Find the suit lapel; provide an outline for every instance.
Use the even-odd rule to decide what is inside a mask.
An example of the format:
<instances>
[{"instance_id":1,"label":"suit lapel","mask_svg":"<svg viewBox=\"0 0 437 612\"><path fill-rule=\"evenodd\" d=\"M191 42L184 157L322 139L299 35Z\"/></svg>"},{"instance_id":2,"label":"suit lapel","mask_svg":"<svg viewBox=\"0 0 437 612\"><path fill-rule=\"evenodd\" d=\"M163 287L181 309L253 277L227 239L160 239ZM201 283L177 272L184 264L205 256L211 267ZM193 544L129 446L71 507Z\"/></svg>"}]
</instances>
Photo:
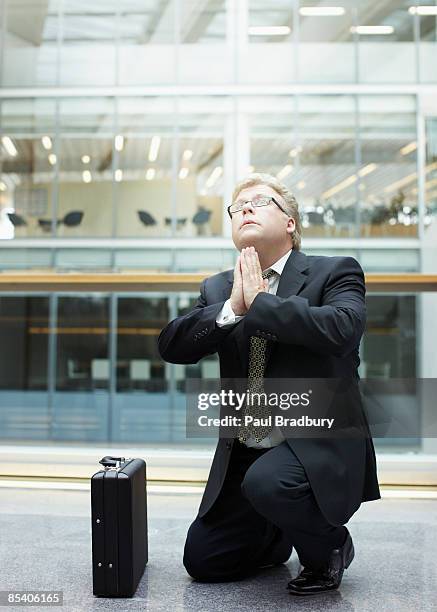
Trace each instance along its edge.
<instances>
[{"instance_id":1,"label":"suit lapel","mask_svg":"<svg viewBox=\"0 0 437 612\"><path fill-rule=\"evenodd\" d=\"M308 261L306 255L299 251L292 250L292 251L285 265L281 275L276 295L280 297L285 298L295 295L301 290L307 277ZM238 324L230 333L235 341L237 349L246 377L249 363L249 339L244 336L243 329L243 324ZM233 278L233 270L229 270L226 284L223 288L223 299L229 299L232 290ZM267 342L266 355L266 366L271 355L274 344L273 342Z\"/></svg>"},{"instance_id":2,"label":"suit lapel","mask_svg":"<svg viewBox=\"0 0 437 612\"><path fill-rule=\"evenodd\" d=\"M279 283L276 295L282 298L286 298L297 294L302 289L307 277L308 261L306 255L302 252L293 250L290 255L285 265L279 281ZM276 343L268 341L266 349L266 368Z\"/></svg>"}]
</instances>

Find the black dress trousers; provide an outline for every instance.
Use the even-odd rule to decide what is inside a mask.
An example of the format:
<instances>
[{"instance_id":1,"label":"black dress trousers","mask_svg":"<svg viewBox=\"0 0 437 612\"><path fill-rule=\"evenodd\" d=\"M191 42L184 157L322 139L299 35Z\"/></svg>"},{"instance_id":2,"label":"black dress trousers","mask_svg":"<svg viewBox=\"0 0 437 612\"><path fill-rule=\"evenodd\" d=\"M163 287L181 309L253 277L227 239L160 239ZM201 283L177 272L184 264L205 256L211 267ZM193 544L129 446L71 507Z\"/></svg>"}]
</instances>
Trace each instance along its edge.
<instances>
[{"instance_id":1,"label":"black dress trousers","mask_svg":"<svg viewBox=\"0 0 437 612\"><path fill-rule=\"evenodd\" d=\"M189 528L184 548L183 563L188 573L197 580L204 582L215 582L239 580L249 576L260 567L287 562L294 546L303 566L315 569L324 567L329 558L331 550L343 544L347 531L344 527L332 526L322 514L316 502L304 469L286 441L269 449L249 448L235 439L224 484L216 501L210 510L202 517L197 516Z\"/></svg>"}]
</instances>

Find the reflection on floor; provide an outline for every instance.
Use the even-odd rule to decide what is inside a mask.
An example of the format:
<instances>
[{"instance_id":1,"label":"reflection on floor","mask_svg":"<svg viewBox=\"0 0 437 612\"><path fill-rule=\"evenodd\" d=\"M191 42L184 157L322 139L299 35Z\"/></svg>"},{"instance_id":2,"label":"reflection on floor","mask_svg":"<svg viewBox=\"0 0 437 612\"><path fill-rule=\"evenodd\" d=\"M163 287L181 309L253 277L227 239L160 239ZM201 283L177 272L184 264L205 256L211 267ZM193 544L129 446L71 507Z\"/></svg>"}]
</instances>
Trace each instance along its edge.
<instances>
[{"instance_id":1,"label":"reflection on floor","mask_svg":"<svg viewBox=\"0 0 437 612\"><path fill-rule=\"evenodd\" d=\"M387 499L363 504L348 524L356 549L355 559L344 575L341 590L309 598L296 598L287 593L286 584L299 570L299 562L294 551L289 561L281 566L261 570L253 578L238 582L213 584L196 583L188 576L182 563L182 551L188 526L195 515L200 501L200 493L177 494L149 493L149 563L134 599L118 599L95 598L92 594L89 491L25 490L14 488L0 488L0 590L63 590L65 611L124 610L215 612L242 610L260 611L302 609L306 611L365 611L429 612L437 610L437 500L405 500ZM31 607L35 610L48 608Z\"/></svg>"}]
</instances>

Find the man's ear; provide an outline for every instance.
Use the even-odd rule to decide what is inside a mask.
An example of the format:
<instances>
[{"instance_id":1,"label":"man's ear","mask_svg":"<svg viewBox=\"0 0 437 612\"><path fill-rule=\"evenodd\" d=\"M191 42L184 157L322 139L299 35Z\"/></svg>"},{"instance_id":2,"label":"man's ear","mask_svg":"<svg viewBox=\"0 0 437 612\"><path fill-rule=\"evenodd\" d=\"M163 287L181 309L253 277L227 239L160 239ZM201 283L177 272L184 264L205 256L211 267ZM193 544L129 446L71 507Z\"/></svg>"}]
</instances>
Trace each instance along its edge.
<instances>
[{"instance_id":1,"label":"man's ear","mask_svg":"<svg viewBox=\"0 0 437 612\"><path fill-rule=\"evenodd\" d=\"M287 229L287 233L291 234L295 229L296 225L295 221L294 219L290 217L288 221Z\"/></svg>"}]
</instances>

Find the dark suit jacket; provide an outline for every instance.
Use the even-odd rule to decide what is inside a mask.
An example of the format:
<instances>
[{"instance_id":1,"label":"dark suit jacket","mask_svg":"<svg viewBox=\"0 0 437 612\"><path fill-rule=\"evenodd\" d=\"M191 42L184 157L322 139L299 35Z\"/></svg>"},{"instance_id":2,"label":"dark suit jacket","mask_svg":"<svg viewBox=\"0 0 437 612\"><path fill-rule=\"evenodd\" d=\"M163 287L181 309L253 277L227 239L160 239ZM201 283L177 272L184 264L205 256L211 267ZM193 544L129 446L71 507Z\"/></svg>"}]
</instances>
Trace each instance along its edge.
<instances>
[{"instance_id":1,"label":"dark suit jacket","mask_svg":"<svg viewBox=\"0 0 437 612\"><path fill-rule=\"evenodd\" d=\"M203 280L197 304L191 312L172 321L161 331L158 341L159 351L163 359L171 363L188 364L195 363L203 357L218 352L221 378L247 378L249 338L253 335L271 340L268 344L265 378L332 378L358 381L357 368L359 364L358 348L365 325L365 288L363 271L357 261L351 257L306 256L303 252L292 250L283 270L276 295L263 292L257 295L245 317L238 323L229 327L219 328L214 321L231 292L233 280L232 269ZM356 438L287 438L287 442L303 465L318 504L326 518L335 526L346 523L362 502L380 498L374 448L364 411L360 405L361 416L369 435ZM199 510L199 516L203 516L211 509L223 485L234 440L219 438L208 480Z\"/></svg>"}]
</instances>

